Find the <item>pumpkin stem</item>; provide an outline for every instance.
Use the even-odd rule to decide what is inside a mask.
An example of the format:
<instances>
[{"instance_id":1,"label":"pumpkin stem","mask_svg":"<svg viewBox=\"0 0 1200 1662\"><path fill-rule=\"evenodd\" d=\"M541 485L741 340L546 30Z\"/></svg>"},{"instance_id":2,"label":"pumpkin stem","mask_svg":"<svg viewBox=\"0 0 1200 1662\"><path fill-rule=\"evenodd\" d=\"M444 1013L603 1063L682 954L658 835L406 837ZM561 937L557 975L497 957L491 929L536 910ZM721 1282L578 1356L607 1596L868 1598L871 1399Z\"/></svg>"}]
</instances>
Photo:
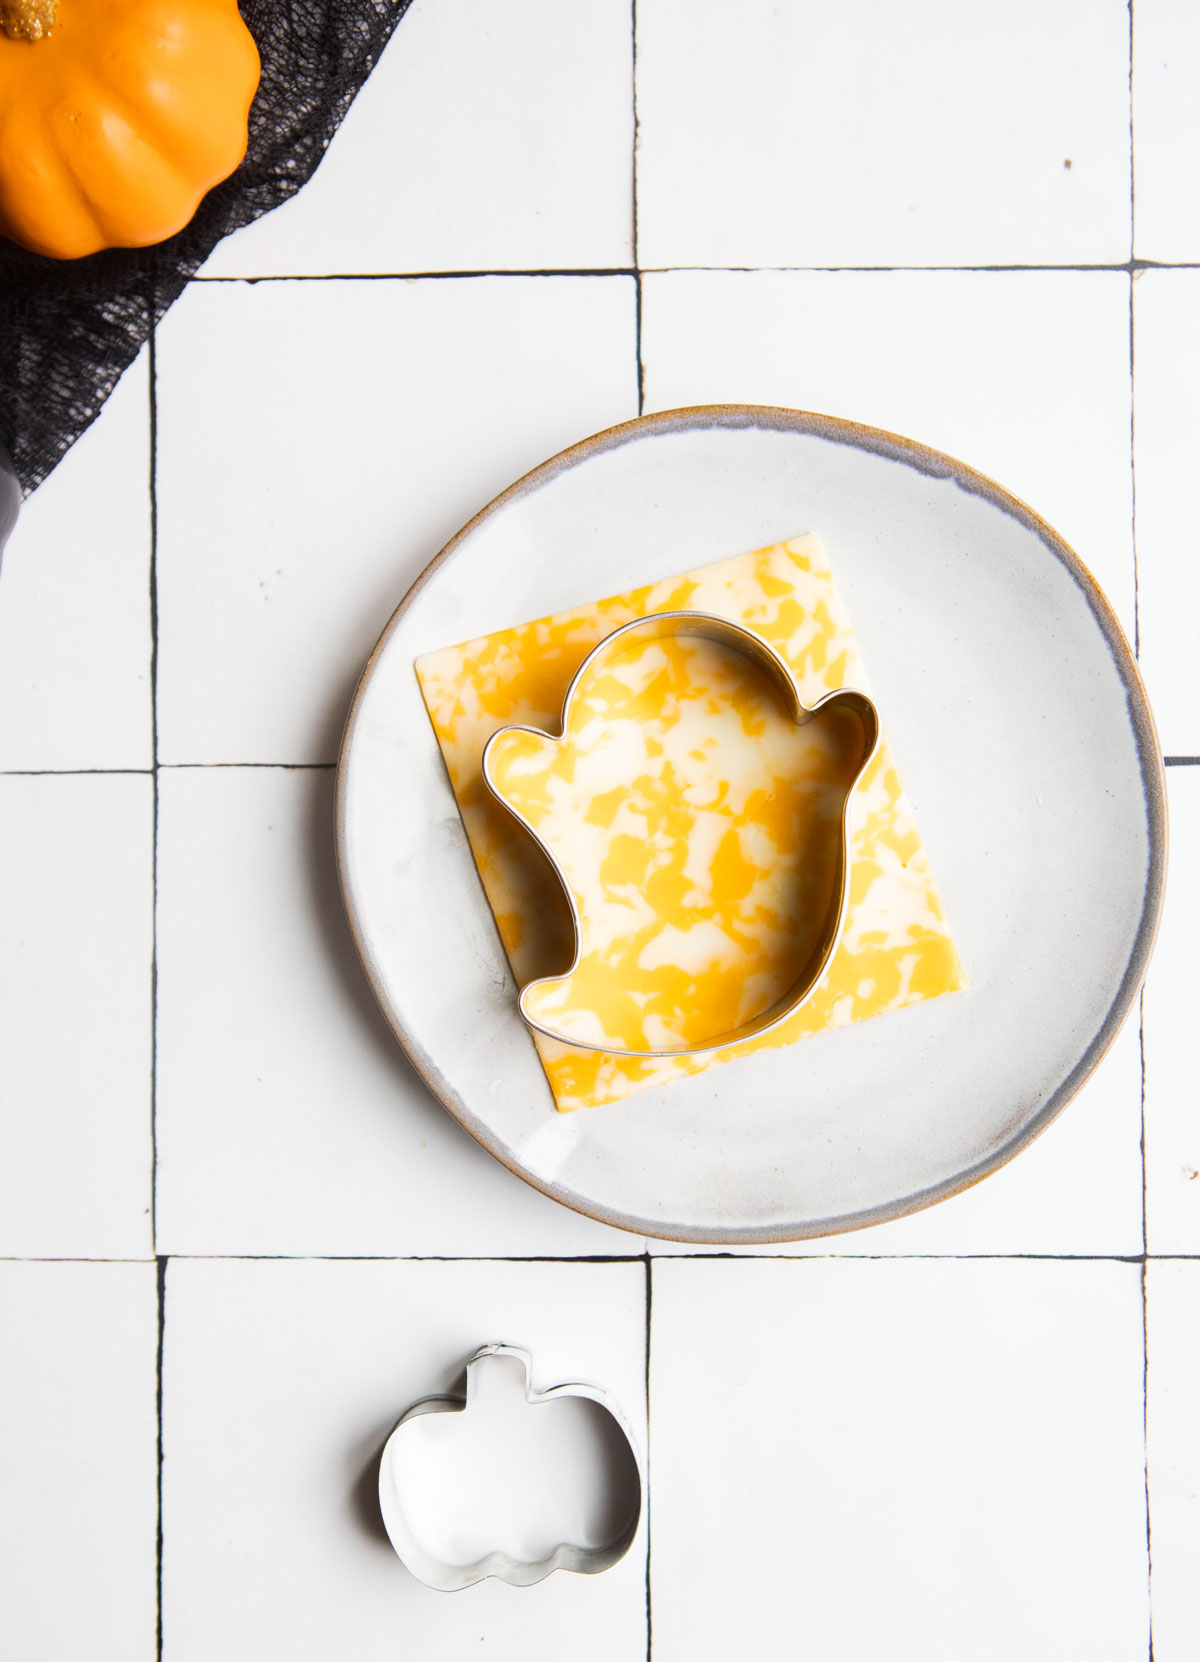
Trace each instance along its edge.
<instances>
[{"instance_id":1,"label":"pumpkin stem","mask_svg":"<svg viewBox=\"0 0 1200 1662\"><path fill-rule=\"evenodd\" d=\"M57 18L58 0L0 0L0 31L12 39L36 42L50 35Z\"/></svg>"}]
</instances>

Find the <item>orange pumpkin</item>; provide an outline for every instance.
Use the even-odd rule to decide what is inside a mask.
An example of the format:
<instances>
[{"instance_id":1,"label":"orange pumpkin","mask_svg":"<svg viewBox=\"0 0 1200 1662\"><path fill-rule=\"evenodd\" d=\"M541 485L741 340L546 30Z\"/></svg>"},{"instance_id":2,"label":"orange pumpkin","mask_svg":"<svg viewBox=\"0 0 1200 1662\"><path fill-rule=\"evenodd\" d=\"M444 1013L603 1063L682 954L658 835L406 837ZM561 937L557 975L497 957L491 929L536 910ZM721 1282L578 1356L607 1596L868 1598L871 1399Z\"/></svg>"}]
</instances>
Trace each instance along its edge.
<instances>
[{"instance_id":1,"label":"orange pumpkin","mask_svg":"<svg viewBox=\"0 0 1200 1662\"><path fill-rule=\"evenodd\" d=\"M246 151L248 111L259 81L259 54L233 0L57 0L0 0L0 233L39 253L68 260L108 247L145 246L171 236L188 222L203 196L237 167Z\"/></svg>"}]
</instances>

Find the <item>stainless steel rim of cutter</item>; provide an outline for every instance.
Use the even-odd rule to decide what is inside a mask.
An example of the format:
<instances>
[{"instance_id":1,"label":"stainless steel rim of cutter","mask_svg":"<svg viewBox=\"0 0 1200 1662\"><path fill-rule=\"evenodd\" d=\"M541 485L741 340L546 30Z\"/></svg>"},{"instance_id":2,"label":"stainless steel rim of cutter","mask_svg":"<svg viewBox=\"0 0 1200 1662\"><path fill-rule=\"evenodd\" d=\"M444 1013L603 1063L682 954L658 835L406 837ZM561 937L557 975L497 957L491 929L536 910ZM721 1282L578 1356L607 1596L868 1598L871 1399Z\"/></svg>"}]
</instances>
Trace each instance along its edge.
<instances>
[{"instance_id":1,"label":"stainless steel rim of cutter","mask_svg":"<svg viewBox=\"0 0 1200 1662\"><path fill-rule=\"evenodd\" d=\"M390 1435L379 1459L379 1503L385 1528L395 1552L415 1579L438 1591L460 1591L492 1576L518 1588L534 1585L558 1569L587 1574L601 1573L623 1558L637 1534L642 1511L645 1480L638 1444L617 1402L598 1386L581 1382L562 1383L540 1391L532 1386L532 1356L524 1347L497 1342L481 1347L466 1361L466 1393L428 1396L417 1401L403 1414ZM521 1561L498 1549L469 1564L450 1563L430 1554L415 1536L392 1478L394 1445L414 1419L430 1413L462 1412L471 1400L476 1369L484 1360L497 1357L516 1359L524 1369L526 1402L532 1406L565 1397L583 1398L599 1405L614 1421L629 1448L636 1489L631 1514L614 1539L591 1548L563 1542L538 1561Z\"/></svg>"},{"instance_id":2,"label":"stainless steel rim of cutter","mask_svg":"<svg viewBox=\"0 0 1200 1662\"><path fill-rule=\"evenodd\" d=\"M696 611L679 610L648 615L620 626L597 644L583 661L566 690L558 733L513 723L498 730L485 745L481 766L485 785L495 799L530 835L544 854L562 889L570 914L574 944L571 964L564 974L536 979L520 990L519 1013L530 1028L573 1048L631 1057L701 1056L762 1036L781 1026L815 996L844 930L849 901L850 845L849 819L856 790L879 747L880 723L876 707L868 695L852 688L837 689L806 706L791 667L770 644L750 628L717 615ZM560 742L566 735L573 705L588 680L635 637L648 640L676 637L710 639L748 658L774 682L795 725L805 726L824 710L837 705L852 710L863 727L863 747L860 763L848 788L843 805L837 867L830 904L812 953L794 982L771 1006L747 1023L698 1044L632 1048L608 1042L586 1040L548 1025L529 1011L528 998L536 990L573 976L583 953L583 928L578 906L560 862L532 825L507 802L491 774L492 749L507 733L520 732Z\"/></svg>"}]
</instances>

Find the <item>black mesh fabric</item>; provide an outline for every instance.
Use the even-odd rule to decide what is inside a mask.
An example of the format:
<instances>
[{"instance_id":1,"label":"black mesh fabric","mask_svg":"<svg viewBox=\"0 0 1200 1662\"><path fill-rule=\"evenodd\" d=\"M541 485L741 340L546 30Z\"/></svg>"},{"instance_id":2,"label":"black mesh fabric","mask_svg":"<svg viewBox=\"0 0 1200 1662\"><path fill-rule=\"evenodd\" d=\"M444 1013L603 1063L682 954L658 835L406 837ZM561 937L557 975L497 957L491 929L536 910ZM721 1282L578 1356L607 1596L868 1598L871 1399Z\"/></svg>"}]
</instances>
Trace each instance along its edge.
<instances>
[{"instance_id":1,"label":"black mesh fabric","mask_svg":"<svg viewBox=\"0 0 1200 1662\"><path fill-rule=\"evenodd\" d=\"M308 180L411 0L241 0L241 13L259 48L263 76L250 113L248 155L235 173L206 196L189 225L168 241L143 250L107 250L77 261L57 261L33 254L0 237L0 446L6 446L25 494L36 488L90 423L159 320L222 236L253 221L291 196Z\"/></svg>"}]
</instances>

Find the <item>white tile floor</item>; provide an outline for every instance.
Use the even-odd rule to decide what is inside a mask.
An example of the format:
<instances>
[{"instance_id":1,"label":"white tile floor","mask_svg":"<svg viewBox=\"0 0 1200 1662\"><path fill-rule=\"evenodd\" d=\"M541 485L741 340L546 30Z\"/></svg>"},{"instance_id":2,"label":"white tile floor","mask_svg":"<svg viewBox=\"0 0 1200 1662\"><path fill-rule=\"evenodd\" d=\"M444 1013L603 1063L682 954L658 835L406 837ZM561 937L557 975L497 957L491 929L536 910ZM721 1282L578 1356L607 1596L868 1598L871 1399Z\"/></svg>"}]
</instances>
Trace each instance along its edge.
<instances>
[{"instance_id":1,"label":"white tile floor","mask_svg":"<svg viewBox=\"0 0 1200 1662\"><path fill-rule=\"evenodd\" d=\"M1134 0L1092 0L718 4L708 0L416 0L315 179L292 203L220 247L86 435L25 509L0 576L0 1454L0 1653L26 1662L500 1655L725 1662L728 1656L1142 1662L1200 1655L1197 1390L1200 1127L1191 1051L1200 906L1200 725L1195 664L1200 608L1191 484L1200 432L1200 213L1200 29L1188 0ZM1091 563L1140 647L1170 767L1174 875L1143 1012L1063 1118L1008 1169L940 1209L853 1237L719 1260L624 1236L554 1206L496 1165L425 1095L391 1041L356 968L331 875L330 767L350 686L390 609L445 537L511 478L566 443L645 409L723 398L802 405L909 432L988 471L1047 515ZM619 1571L437 1598L408 1579L380 1540L366 1473L396 1413L490 1338L527 1341L549 1379L588 1374L611 1387L649 1440L650 1524Z\"/></svg>"},{"instance_id":2,"label":"white tile floor","mask_svg":"<svg viewBox=\"0 0 1200 1662\"><path fill-rule=\"evenodd\" d=\"M1011 1662L1014 1657L1075 1657L1114 1662L1147 1655L1149 1616L1145 1520L1141 1269L1132 1263L922 1260L791 1263L735 1260L656 1263L651 1354L654 1641L659 1662L752 1655L759 1662L789 1662L797 1656L918 1657L944 1662Z\"/></svg>"},{"instance_id":3,"label":"white tile floor","mask_svg":"<svg viewBox=\"0 0 1200 1662\"><path fill-rule=\"evenodd\" d=\"M718 401L776 404L833 413L854 409L858 420L903 434L914 434L996 478L1049 519L1094 571L1112 600L1129 635L1133 633L1132 475L1130 449L1129 275L1125 272L1002 271L654 272L643 281L642 345L647 410Z\"/></svg>"},{"instance_id":4,"label":"white tile floor","mask_svg":"<svg viewBox=\"0 0 1200 1662\"><path fill-rule=\"evenodd\" d=\"M955 266L1114 263L1128 258L1130 236L1129 12L1122 0L1010 0L1000 11L983 0L920 0L914 7L853 0L834 6L740 0L735 20L721 0L638 0L639 254L644 266Z\"/></svg>"},{"instance_id":5,"label":"white tile floor","mask_svg":"<svg viewBox=\"0 0 1200 1662\"><path fill-rule=\"evenodd\" d=\"M367 1662L482 1654L514 1662L533 1655L603 1662L646 1654L646 1529L619 1565L597 1578L556 1575L527 1596L493 1580L452 1598L420 1586L402 1571L383 1536L374 1494L378 1455L400 1409L418 1397L450 1388L463 1361L482 1341L520 1333L546 1385L579 1376L605 1380L641 1439L645 1434L646 1268L641 1264L178 1260L167 1269L163 1447L164 1633L172 1662L257 1662L266 1655L316 1662L344 1656Z\"/></svg>"},{"instance_id":6,"label":"white tile floor","mask_svg":"<svg viewBox=\"0 0 1200 1662\"><path fill-rule=\"evenodd\" d=\"M0 598L0 768L14 770L149 769L154 759L152 726L150 564L151 560L149 351L144 351L122 378L99 419L23 509L19 528L5 550Z\"/></svg>"},{"instance_id":7,"label":"white tile floor","mask_svg":"<svg viewBox=\"0 0 1200 1662\"><path fill-rule=\"evenodd\" d=\"M1200 1579L1195 1572L1200 1555L1200 1421L1195 1408L1200 1395L1200 1333L1195 1316L1200 1296L1200 1263L1156 1259L1147 1265L1147 1449L1154 1524L1151 1540L1151 1608L1158 1662L1186 1662L1195 1655L1200 1622Z\"/></svg>"},{"instance_id":8,"label":"white tile floor","mask_svg":"<svg viewBox=\"0 0 1200 1662\"><path fill-rule=\"evenodd\" d=\"M152 1258L152 1011L154 795L151 778L139 773L0 775L0 908L5 946L0 955L0 1154L0 1253L24 1258Z\"/></svg>"},{"instance_id":9,"label":"white tile floor","mask_svg":"<svg viewBox=\"0 0 1200 1662\"><path fill-rule=\"evenodd\" d=\"M397 282L193 283L160 327L157 357L158 440L159 762L320 763L334 761L347 702L362 665L401 595L437 548L512 479L585 433L637 414L636 291L633 277L487 277Z\"/></svg>"},{"instance_id":10,"label":"white tile floor","mask_svg":"<svg viewBox=\"0 0 1200 1662\"><path fill-rule=\"evenodd\" d=\"M156 1358L159 1327L154 1263L0 1262L0 1307L5 1355L0 1374L0 1550L3 1566L3 1598L0 1609L5 1654L41 1662L72 1658L148 1658L155 1655L156 1610L157 1462Z\"/></svg>"}]
</instances>

